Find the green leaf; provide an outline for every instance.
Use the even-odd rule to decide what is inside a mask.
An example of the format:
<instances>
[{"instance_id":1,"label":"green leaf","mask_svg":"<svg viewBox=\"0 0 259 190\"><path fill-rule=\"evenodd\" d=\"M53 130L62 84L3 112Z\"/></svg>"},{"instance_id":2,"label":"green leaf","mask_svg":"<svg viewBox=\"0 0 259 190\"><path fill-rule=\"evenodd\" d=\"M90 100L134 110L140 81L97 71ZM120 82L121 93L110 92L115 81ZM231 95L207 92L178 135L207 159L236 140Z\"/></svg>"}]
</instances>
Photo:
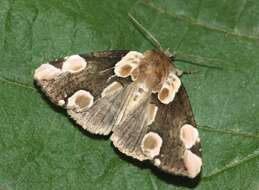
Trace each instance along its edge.
<instances>
[{"instance_id":1,"label":"green leaf","mask_svg":"<svg viewBox=\"0 0 259 190\"><path fill-rule=\"evenodd\" d=\"M8 190L19 189L163 189L187 189L191 187L198 189L259 189L259 84L259 2L255 0L180 0L152 0L135 1L119 0L115 1L75 0L71 1L55 0L36 1L30 0L23 1L1 0L0 5L0 167L0 189ZM170 48L176 55L178 67L190 71L195 71L192 75L183 76L182 80L188 91L197 123L201 134L204 162L201 180L197 183L183 178L170 176L150 169L148 165L129 159L116 151L107 138L96 137L83 132L66 116L65 112L53 106L49 102L33 84L32 73L39 65L55 58L72 54L111 49L129 49L141 51L152 48L151 44L130 22L127 16L128 11L157 38L165 49Z\"/></svg>"}]
</instances>

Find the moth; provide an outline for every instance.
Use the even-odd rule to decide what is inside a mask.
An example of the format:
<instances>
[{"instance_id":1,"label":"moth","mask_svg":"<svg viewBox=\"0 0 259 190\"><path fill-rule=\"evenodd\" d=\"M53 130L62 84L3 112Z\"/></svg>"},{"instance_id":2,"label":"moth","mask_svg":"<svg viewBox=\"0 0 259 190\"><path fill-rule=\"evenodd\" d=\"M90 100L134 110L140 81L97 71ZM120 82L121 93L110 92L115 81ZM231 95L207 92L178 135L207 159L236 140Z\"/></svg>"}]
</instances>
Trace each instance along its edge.
<instances>
[{"instance_id":1,"label":"moth","mask_svg":"<svg viewBox=\"0 0 259 190\"><path fill-rule=\"evenodd\" d=\"M186 176L190 178L195 178L201 171L202 164L200 139L187 93L180 79L183 72L177 68L172 62L172 57L163 51L157 50L151 50L143 53L135 51L122 50L120 51L108 51L96 52L87 54L70 56L43 64L35 70L34 75L36 82L52 103L67 110L68 115L75 120L75 122L90 133L101 135L110 135L110 139L115 147L124 154L140 161L148 160L157 167L166 172L176 175Z\"/></svg>"}]
</instances>

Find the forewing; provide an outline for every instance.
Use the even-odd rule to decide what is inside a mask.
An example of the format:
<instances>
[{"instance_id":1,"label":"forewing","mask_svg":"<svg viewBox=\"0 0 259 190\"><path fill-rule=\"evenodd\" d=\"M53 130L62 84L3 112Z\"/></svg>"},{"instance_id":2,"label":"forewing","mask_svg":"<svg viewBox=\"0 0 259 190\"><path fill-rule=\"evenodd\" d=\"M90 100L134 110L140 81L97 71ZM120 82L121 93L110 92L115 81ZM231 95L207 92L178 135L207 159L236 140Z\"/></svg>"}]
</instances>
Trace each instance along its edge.
<instances>
[{"instance_id":1,"label":"forewing","mask_svg":"<svg viewBox=\"0 0 259 190\"><path fill-rule=\"evenodd\" d=\"M85 129L94 134L108 135L111 131L116 121L117 116L121 111L121 101L123 93L124 90L122 89L110 96L107 96L100 98L94 102L92 106L88 109L81 111L77 111L73 109L69 110L68 109L68 114L81 126Z\"/></svg>"},{"instance_id":2,"label":"forewing","mask_svg":"<svg viewBox=\"0 0 259 190\"><path fill-rule=\"evenodd\" d=\"M42 65L35 71L34 77L37 83L41 88L43 92L47 95L52 102L57 105L61 105L63 101L67 102L67 99L77 91L82 89L91 92L91 93L95 99L98 99L101 95L102 90L107 86L107 81L113 74L113 68L116 63L124 56L129 52L126 50L119 51L106 51L86 54L78 55L85 60L87 64L85 68L79 72L75 72L73 73L68 71L64 72L60 71L63 65L67 58L58 59Z\"/></svg>"},{"instance_id":3,"label":"forewing","mask_svg":"<svg viewBox=\"0 0 259 190\"><path fill-rule=\"evenodd\" d=\"M154 94L152 98L152 102L158 106L158 110L159 114L157 114L154 122L150 126L148 132L154 132L158 134L162 139L162 144L159 155L153 159L153 163L158 167L165 171L173 174L187 176L192 178L198 175L200 171L201 167L201 147L197 131L196 124L194 119L192 110L187 93L183 85L182 85L179 90L174 99L169 105L162 104Z\"/></svg>"},{"instance_id":4,"label":"forewing","mask_svg":"<svg viewBox=\"0 0 259 190\"><path fill-rule=\"evenodd\" d=\"M109 134L116 118L116 114L119 110L120 103L119 100L122 94L124 87L128 85L129 81L128 79L119 78L113 75L114 73L114 67L117 62L121 60L122 57L128 53L128 51L106 51L101 52L72 56L65 58L56 60L49 63L41 65L35 72L34 77L37 83L41 88L42 90L54 104L61 106L68 109L68 114L80 125L85 129L92 133L105 135ZM114 90L114 86L107 92L104 97L103 92L109 85L113 84L114 81L120 88ZM70 70L75 71L77 72L71 72Z\"/></svg>"}]
</instances>

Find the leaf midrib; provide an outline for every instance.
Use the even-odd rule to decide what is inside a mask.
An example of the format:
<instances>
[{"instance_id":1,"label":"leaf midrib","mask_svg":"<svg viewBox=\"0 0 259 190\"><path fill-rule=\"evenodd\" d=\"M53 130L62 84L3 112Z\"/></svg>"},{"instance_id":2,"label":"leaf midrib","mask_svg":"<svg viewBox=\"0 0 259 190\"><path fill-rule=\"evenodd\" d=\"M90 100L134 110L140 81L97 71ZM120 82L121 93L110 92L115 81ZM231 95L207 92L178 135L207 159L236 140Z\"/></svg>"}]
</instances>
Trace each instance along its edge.
<instances>
[{"instance_id":1,"label":"leaf midrib","mask_svg":"<svg viewBox=\"0 0 259 190\"><path fill-rule=\"evenodd\" d=\"M239 34L237 33L231 32L221 29L202 24L202 23L197 22L197 20L196 20L191 17L180 15L176 14L172 12L168 12L166 9L161 6L157 4L154 4L151 0L149 1L140 1L138 2L160 13L165 14L167 15L183 21L188 22L188 23L193 25L198 26L205 28L209 30L220 32L226 34L224 35L233 36L239 38L241 38L255 41L259 41L259 37L255 37L250 35Z\"/></svg>"}]
</instances>

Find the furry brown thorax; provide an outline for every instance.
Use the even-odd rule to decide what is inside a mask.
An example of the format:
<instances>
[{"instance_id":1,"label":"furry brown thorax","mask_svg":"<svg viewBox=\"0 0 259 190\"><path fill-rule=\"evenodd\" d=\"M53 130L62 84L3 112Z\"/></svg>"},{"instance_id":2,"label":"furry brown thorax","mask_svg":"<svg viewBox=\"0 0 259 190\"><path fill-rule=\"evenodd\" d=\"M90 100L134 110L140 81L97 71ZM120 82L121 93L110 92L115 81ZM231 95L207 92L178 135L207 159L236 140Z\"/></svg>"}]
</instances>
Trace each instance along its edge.
<instances>
[{"instance_id":1,"label":"furry brown thorax","mask_svg":"<svg viewBox=\"0 0 259 190\"><path fill-rule=\"evenodd\" d=\"M134 72L138 72L137 77L138 81L146 83L148 87L154 91L158 91L161 87L162 85L165 81L169 74L169 72L173 69L173 65L172 64L169 56L168 56L164 53L160 51L154 50L149 50L151 51L147 51L144 53L144 57L140 63L140 65L138 69L138 71L134 71Z\"/></svg>"}]
</instances>

